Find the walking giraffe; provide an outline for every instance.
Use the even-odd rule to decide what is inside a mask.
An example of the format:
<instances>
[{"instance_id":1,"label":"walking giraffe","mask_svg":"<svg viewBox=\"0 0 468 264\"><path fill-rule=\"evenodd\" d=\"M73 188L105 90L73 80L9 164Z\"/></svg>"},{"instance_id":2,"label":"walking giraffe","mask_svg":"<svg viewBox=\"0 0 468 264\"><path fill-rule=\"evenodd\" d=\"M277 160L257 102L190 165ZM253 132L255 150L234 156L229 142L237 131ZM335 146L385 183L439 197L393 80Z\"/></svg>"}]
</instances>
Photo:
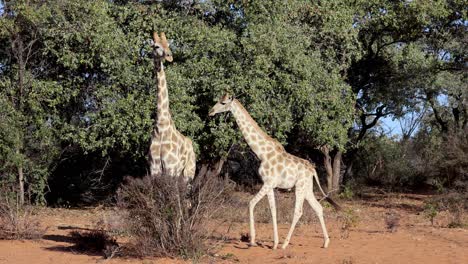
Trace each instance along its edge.
<instances>
[{"instance_id":1,"label":"walking giraffe","mask_svg":"<svg viewBox=\"0 0 468 264\"><path fill-rule=\"evenodd\" d=\"M173 59L165 34L162 32L160 38L156 32L153 33L154 47L154 62L157 80L158 95L157 98L157 111L156 124L153 130L149 152L150 174L155 175L164 174L172 176L178 176L183 175L186 181L193 179L195 172L195 154L193 148L192 141L183 135L177 130L171 117L165 71L164 70L163 61L171 62Z\"/></svg>"},{"instance_id":2,"label":"walking giraffe","mask_svg":"<svg viewBox=\"0 0 468 264\"><path fill-rule=\"evenodd\" d=\"M326 228L323 215L323 208L314 196L313 189L313 180L314 178L319 188L327 200L337 209L340 207L324 193L320 185L314 165L303 159L297 157L286 152L283 146L277 141L266 134L252 118L239 101L228 94L225 94L210 111L209 115L213 116L218 113L231 111L246 141L261 162L260 167L258 172L261 177L264 184L261 189L253 198L249 204L250 226L250 245L255 246L254 208L259 201L267 194L272 216L274 239L274 244L273 249L277 248L279 242L278 235L276 215L276 208L274 194L274 188L289 189L295 186L295 191L296 199L293 220L290 229L284 242L281 248L285 249L288 245L295 227L302 214L304 198L316 213L318 217L322 228L324 239L323 247L327 248L330 240Z\"/></svg>"}]
</instances>

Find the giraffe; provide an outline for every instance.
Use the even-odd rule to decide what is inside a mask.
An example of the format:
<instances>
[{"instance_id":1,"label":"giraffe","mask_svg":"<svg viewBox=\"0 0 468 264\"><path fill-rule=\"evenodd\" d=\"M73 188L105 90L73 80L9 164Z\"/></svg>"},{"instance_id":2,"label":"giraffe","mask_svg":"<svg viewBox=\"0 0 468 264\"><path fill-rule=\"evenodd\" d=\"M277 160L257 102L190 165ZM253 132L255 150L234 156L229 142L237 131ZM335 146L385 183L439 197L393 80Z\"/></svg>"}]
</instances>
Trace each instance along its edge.
<instances>
[{"instance_id":1,"label":"giraffe","mask_svg":"<svg viewBox=\"0 0 468 264\"><path fill-rule=\"evenodd\" d=\"M186 181L192 180L195 174L195 154L193 148L192 141L183 135L177 130L171 117L165 71L164 70L163 61L171 62L173 58L166 38L165 33L161 33L161 37L154 31L153 36L154 43L153 50L154 60L157 82L158 93L157 100L157 111L156 124L152 132L151 143L149 151L149 155L150 171L151 175L166 174L172 176L178 176L182 175Z\"/></svg>"},{"instance_id":2,"label":"giraffe","mask_svg":"<svg viewBox=\"0 0 468 264\"><path fill-rule=\"evenodd\" d=\"M266 134L252 118L239 101L228 94L224 94L210 111L208 115L213 116L219 113L231 111L247 143L261 162L258 172L262 179L263 185L259 192L252 199L249 204L250 246L256 246L255 237L254 214L254 209L257 203L266 195L268 198L272 216L274 239L273 249L277 248L279 243L276 216L276 208L274 194L274 188L289 189L295 186L295 194L296 198L293 221L282 247L284 250L288 245L295 227L302 214L303 202L306 200L318 216L322 228L324 239L323 248L327 248L330 240L327 231L324 220L322 207L315 197L313 191L313 178L324 196L337 210L341 208L325 194L320 185L314 165L305 160L288 153L280 143Z\"/></svg>"}]
</instances>

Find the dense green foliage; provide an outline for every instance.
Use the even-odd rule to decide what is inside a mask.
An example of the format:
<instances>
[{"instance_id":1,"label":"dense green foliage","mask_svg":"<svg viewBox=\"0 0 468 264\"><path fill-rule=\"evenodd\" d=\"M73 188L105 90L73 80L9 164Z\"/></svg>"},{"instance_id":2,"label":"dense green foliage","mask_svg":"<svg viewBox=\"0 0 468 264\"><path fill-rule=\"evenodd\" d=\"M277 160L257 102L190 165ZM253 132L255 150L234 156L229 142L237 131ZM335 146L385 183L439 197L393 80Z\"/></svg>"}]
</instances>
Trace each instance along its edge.
<instances>
[{"instance_id":1,"label":"dense green foliage","mask_svg":"<svg viewBox=\"0 0 468 264\"><path fill-rule=\"evenodd\" d=\"M400 117L417 109L427 109L423 130L441 142L446 139L443 135L463 134L467 126L466 37L467 11L463 1L389 1L383 0L361 1L236 1L108 1L104 0L22 1L0 1L0 180L17 183L21 169L31 201L43 203L50 187L50 201L88 201L107 197L125 174L142 175L146 170L146 155L156 107L156 94L151 55L150 37L153 30L167 32L174 58L166 67L172 114L178 129L194 140L198 162L203 163L227 155L232 144L243 144L230 116L207 117L208 110L225 90L233 92L265 130L286 145L305 144L310 147L326 146L334 152L348 151L343 161L348 165L355 163L358 152L380 147L365 139L384 116Z\"/></svg>"}]
</instances>

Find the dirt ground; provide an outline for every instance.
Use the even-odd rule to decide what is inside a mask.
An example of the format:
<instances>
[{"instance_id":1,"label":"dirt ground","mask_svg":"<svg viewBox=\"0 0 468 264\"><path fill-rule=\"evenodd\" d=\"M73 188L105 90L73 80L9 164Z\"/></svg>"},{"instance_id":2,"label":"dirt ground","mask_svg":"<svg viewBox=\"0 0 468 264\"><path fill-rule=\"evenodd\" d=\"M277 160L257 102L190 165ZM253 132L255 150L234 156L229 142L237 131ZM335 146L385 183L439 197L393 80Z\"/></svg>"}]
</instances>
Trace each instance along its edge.
<instances>
[{"instance_id":1,"label":"dirt ground","mask_svg":"<svg viewBox=\"0 0 468 264\"><path fill-rule=\"evenodd\" d=\"M326 249L321 248L323 242L321 229L310 209L305 207L304 219L297 226L289 246L286 250L272 250L272 226L268 221L269 213L266 201L261 202L256 210L257 220L257 236L261 246L248 248L247 243L240 241L241 234L248 233L247 202L251 194L244 194L245 198L241 208L225 207L226 215L234 215L240 219L233 222L215 218L212 224L217 227L215 236L224 238L212 242L217 245L217 252L200 260L203 263L338 263L342 264L363 263L468 263L468 230L461 228L446 228L450 219L448 212L440 212L433 227L423 212L423 204L428 195L407 195L395 194L341 202L345 212L336 213L330 208L325 209L326 223L331 239L330 247ZM61 263L71 264L84 263L191 263L193 262L174 259L153 259L119 258L105 259L99 254L75 251L69 231L78 231L94 229L98 221L112 214L112 210L98 207L83 209L41 209L38 215L43 225L48 227L46 234L42 239L33 241L0 241L0 264ZM282 193L277 196L279 222L280 244L288 232L290 216L292 212L293 195ZM392 232L387 228L385 219L395 216L400 219L398 227ZM342 228L345 222L353 222L349 228ZM343 216L348 216L348 221L344 220Z\"/></svg>"}]
</instances>

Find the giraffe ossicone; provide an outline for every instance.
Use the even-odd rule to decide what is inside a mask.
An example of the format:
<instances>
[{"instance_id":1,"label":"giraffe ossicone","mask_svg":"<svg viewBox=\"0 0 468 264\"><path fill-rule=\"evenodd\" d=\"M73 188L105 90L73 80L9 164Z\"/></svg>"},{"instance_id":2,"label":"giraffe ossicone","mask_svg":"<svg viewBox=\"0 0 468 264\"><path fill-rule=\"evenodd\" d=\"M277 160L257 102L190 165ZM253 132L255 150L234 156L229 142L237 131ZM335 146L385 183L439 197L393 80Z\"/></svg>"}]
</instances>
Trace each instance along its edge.
<instances>
[{"instance_id":1,"label":"giraffe ossicone","mask_svg":"<svg viewBox=\"0 0 468 264\"><path fill-rule=\"evenodd\" d=\"M219 113L231 111L247 143L255 154L260 159L261 163L258 171L264 184L260 190L249 203L249 207L250 245L256 245L255 238L255 232L254 209L257 203L266 195L268 199L272 217L274 237L274 242L273 249L277 248L279 242L276 215L276 209L274 193L274 188L289 189L295 187L295 193L296 199L293 220L286 238L282 246L284 250L288 245L295 227L302 214L304 199L308 202L319 218L323 233L324 239L323 247L327 248L330 241L324 220L322 207L315 197L313 191L313 184L314 178L322 193L331 203L335 208L339 209L339 206L330 199L321 188L315 166L309 162L288 153L280 143L266 134L253 119L239 101L229 94L225 94L219 100L214 107L210 110L209 115L213 116Z\"/></svg>"},{"instance_id":2,"label":"giraffe ossicone","mask_svg":"<svg viewBox=\"0 0 468 264\"><path fill-rule=\"evenodd\" d=\"M183 176L187 182L195 177L196 160L192 142L189 138L181 134L176 128L171 116L169 105L169 100L166 77L163 65L164 60L170 62L174 59L164 32L159 36L155 31L153 34L153 52L156 75L157 87L157 112L156 123L152 133L151 142L149 152L149 157L150 171L151 175L158 175L162 174L172 176Z\"/></svg>"}]
</instances>

